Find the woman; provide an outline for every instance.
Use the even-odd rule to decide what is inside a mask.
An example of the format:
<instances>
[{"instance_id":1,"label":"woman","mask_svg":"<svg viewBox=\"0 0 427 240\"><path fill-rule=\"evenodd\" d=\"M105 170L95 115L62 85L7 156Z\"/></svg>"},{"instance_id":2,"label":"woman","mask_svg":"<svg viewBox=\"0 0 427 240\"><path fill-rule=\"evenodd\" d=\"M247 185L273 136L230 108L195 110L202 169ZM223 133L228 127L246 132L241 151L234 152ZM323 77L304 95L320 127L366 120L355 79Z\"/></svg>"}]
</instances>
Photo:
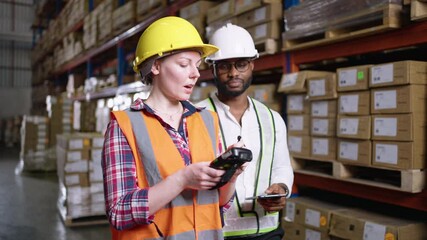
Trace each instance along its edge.
<instances>
[{"instance_id":1,"label":"woman","mask_svg":"<svg viewBox=\"0 0 427 240\"><path fill-rule=\"evenodd\" d=\"M200 75L198 69L202 58L218 50L215 46L203 43L196 29L186 20L176 17L165 17L154 22L143 32L138 43L134 65L134 70L140 73L144 83L153 85L150 95L145 101L139 99L134 102L129 110L113 112L111 121L105 135L102 164L103 168L106 210L111 226L113 239L222 239L220 207L228 208L228 204L234 193L234 182L241 171L237 171L230 182L217 190L211 190L219 181L224 171L211 168L209 164L222 150L219 140L219 128L217 116L211 112L194 106L188 100ZM239 143L234 146L243 145Z\"/></svg>"}]
</instances>

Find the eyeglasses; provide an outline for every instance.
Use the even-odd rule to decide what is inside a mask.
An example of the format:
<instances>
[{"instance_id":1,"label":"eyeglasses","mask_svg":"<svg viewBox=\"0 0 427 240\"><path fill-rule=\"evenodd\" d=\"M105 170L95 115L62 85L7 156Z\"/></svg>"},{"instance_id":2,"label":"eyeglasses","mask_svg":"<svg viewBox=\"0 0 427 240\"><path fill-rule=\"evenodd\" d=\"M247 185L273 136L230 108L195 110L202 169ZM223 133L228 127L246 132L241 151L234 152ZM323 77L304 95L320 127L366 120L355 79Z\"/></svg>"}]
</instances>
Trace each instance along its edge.
<instances>
[{"instance_id":1,"label":"eyeglasses","mask_svg":"<svg viewBox=\"0 0 427 240\"><path fill-rule=\"evenodd\" d=\"M217 70L219 74L228 73L231 69L233 65L235 69L240 72L244 72L249 69L250 61L245 59L246 60L240 60L233 62L229 62L225 61L219 62L215 64Z\"/></svg>"}]
</instances>

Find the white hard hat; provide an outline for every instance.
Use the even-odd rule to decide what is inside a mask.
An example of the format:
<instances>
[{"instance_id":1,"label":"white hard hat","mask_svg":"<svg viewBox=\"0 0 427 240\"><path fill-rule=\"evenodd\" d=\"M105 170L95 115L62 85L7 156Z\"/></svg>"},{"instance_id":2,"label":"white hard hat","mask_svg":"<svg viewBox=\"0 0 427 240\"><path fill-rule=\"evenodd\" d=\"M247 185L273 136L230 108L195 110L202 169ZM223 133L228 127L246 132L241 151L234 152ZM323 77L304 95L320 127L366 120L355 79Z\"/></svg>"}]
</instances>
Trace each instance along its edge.
<instances>
[{"instance_id":1,"label":"white hard hat","mask_svg":"<svg viewBox=\"0 0 427 240\"><path fill-rule=\"evenodd\" d=\"M255 47L254 41L248 31L241 27L230 23L228 23L215 31L210 40L209 43L218 47L220 49L213 54L206 57L205 61L208 63L212 63L215 61L227 59L238 58L258 58L259 56L258 52Z\"/></svg>"}]
</instances>

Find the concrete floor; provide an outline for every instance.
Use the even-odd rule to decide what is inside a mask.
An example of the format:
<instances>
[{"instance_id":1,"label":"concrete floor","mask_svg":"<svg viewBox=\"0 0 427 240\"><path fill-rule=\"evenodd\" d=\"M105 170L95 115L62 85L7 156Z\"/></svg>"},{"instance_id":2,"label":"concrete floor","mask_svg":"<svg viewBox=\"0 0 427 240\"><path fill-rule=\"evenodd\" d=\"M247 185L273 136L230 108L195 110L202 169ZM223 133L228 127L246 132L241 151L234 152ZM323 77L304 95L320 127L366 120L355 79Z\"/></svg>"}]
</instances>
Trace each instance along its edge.
<instances>
[{"instance_id":1,"label":"concrete floor","mask_svg":"<svg viewBox=\"0 0 427 240\"><path fill-rule=\"evenodd\" d=\"M15 169L19 162L19 149L9 148L0 148L0 240L70 240L111 239L111 236L108 224L72 227L66 227L63 223L57 209L58 191L58 183L56 173L20 174L15 174Z\"/></svg>"}]
</instances>

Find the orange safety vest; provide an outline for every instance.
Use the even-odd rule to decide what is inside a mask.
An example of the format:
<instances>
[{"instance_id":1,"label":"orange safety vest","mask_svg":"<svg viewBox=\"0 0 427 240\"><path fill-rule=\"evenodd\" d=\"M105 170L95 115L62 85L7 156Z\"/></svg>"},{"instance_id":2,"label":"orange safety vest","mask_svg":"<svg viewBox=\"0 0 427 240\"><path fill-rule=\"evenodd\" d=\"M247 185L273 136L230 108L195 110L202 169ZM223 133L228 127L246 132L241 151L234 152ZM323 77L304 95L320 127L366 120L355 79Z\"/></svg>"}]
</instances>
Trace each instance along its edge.
<instances>
[{"instance_id":1,"label":"orange safety vest","mask_svg":"<svg viewBox=\"0 0 427 240\"><path fill-rule=\"evenodd\" d=\"M204 239L223 239L219 203L218 191L211 190L198 191L189 189L184 191L162 209L155 213L154 223L147 225L140 225L134 228L120 231L111 227L113 239L139 240L144 239ZM135 160L138 184L141 189L152 186L179 170L185 167L181 155L167 132L155 117L145 115L140 111L127 110L111 112L128 141ZM187 117L188 129L188 139L191 157L193 163L213 160L216 156L215 152L218 141L217 137L219 129L218 118L213 112L203 110Z\"/></svg>"}]
</instances>

